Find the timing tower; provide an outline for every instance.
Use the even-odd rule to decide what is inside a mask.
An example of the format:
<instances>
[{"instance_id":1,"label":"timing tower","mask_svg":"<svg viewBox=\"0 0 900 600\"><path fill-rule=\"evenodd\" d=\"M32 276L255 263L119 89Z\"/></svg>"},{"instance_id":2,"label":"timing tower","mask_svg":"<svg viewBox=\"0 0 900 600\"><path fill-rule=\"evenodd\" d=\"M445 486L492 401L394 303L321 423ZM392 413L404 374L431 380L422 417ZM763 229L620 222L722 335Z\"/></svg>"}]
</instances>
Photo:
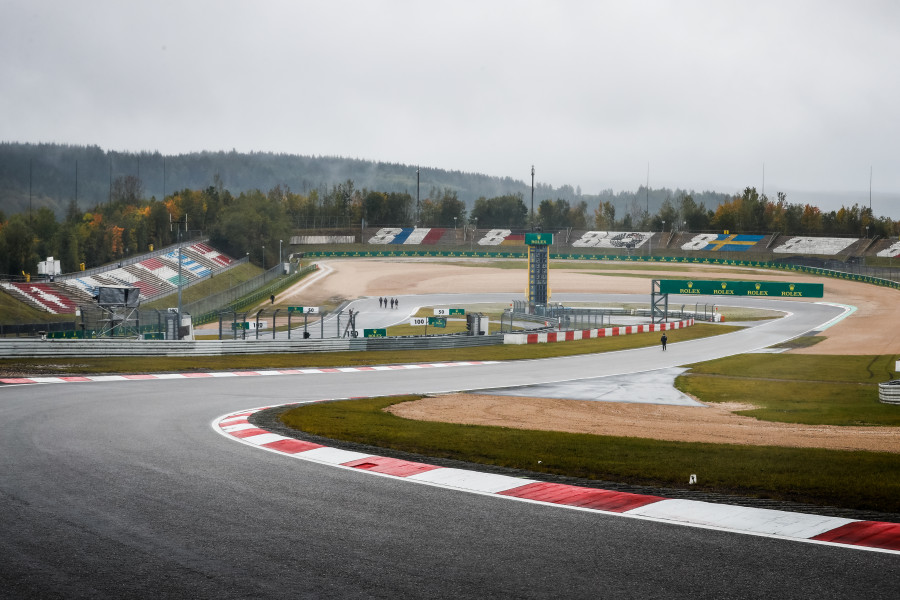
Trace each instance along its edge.
<instances>
[{"instance_id":1,"label":"timing tower","mask_svg":"<svg viewBox=\"0 0 900 600\"><path fill-rule=\"evenodd\" d=\"M548 284L549 248L553 241L553 233L526 233L525 238L525 243L527 247L528 265L528 274L529 280L526 295L526 299L532 309L536 305L546 305L550 297L550 292Z\"/></svg>"}]
</instances>

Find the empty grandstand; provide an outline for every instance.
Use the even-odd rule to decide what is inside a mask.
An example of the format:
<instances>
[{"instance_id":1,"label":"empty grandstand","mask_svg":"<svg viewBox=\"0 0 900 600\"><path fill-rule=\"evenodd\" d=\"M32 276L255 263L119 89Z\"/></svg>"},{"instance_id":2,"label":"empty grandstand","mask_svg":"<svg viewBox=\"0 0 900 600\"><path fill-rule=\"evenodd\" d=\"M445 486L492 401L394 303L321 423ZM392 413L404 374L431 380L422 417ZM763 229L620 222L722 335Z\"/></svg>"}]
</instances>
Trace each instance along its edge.
<instances>
[{"instance_id":1,"label":"empty grandstand","mask_svg":"<svg viewBox=\"0 0 900 600\"><path fill-rule=\"evenodd\" d=\"M115 264L92 269L88 272L58 275L52 281L34 282L2 282L0 286L15 297L38 309L55 314L74 314L79 306L94 306L98 289L105 286L122 286L139 288L141 303L176 293L180 284L190 286L243 261L236 261L210 247L204 242L195 242L181 246L181 268L179 277L179 252L177 247L170 247Z\"/></svg>"}]
</instances>

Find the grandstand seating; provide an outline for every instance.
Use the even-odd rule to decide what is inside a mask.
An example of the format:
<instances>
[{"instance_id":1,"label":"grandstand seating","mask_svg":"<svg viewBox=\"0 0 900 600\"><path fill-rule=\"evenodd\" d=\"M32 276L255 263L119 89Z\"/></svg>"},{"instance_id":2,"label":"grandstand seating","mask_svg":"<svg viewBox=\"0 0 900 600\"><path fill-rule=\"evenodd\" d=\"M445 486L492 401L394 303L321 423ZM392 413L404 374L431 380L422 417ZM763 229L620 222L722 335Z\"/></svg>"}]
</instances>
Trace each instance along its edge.
<instances>
[{"instance_id":1,"label":"grandstand seating","mask_svg":"<svg viewBox=\"0 0 900 600\"><path fill-rule=\"evenodd\" d=\"M182 276L190 278L201 278L209 275L212 271L196 261L192 259L183 250L181 257ZM178 270L179 253L175 250L160 256L161 259L173 265L174 270Z\"/></svg>"},{"instance_id":2,"label":"grandstand seating","mask_svg":"<svg viewBox=\"0 0 900 600\"><path fill-rule=\"evenodd\" d=\"M692 239L681 246L681 250L710 251L718 251L745 252L755 248L766 236L762 235L722 234L696 234Z\"/></svg>"},{"instance_id":3,"label":"grandstand seating","mask_svg":"<svg viewBox=\"0 0 900 600\"><path fill-rule=\"evenodd\" d=\"M493 229L488 231L485 235L478 239L477 244L481 246L508 246L513 245L520 246L524 246L525 230Z\"/></svg>"},{"instance_id":4,"label":"grandstand seating","mask_svg":"<svg viewBox=\"0 0 900 600\"><path fill-rule=\"evenodd\" d=\"M191 245L185 249L192 251L206 258L220 267L224 267L232 264L233 260L227 256L220 253L203 242Z\"/></svg>"},{"instance_id":5,"label":"grandstand seating","mask_svg":"<svg viewBox=\"0 0 900 600\"><path fill-rule=\"evenodd\" d=\"M856 242L856 239L846 238L814 237L792 237L784 243L777 246L772 251L776 253L786 253L820 255L835 255L840 253Z\"/></svg>"},{"instance_id":6,"label":"grandstand seating","mask_svg":"<svg viewBox=\"0 0 900 600\"><path fill-rule=\"evenodd\" d=\"M368 243L373 244L393 244L422 245L434 245L442 241L446 237L453 239L454 233L447 236L448 232L454 231L443 228L426 228L408 227L406 228L383 228L378 231L375 236L369 239Z\"/></svg>"},{"instance_id":7,"label":"grandstand seating","mask_svg":"<svg viewBox=\"0 0 900 600\"><path fill-rule=\"evenodd\" d=\"M581 248L635 248L640 247L648 241L651 237L653 233L645 232L621 232L599 231L586 231L579 238L572 243L572 247Z\"/></svg>"},{"instance_id":8,"label":"grandstand seating","mask_svg":"<svg viewBox=\"0 0 900 600\"><path fill-rule=\"evenodd\" d=\"M174 292L178 285L178 250L129 265L112 267L99 273L51 282L29 283L2 283L3 287L12 294L35 307L55 313L74 313L77 306L92 304L99 286L127 286L140 288L142 299L157 297L162 294ZM182 280L186 285L207 276L232 264L233 260L203 243L197 243L182 248Z\"/></svg>"},{"instance_id":9,"label":"grandstand seating","mask_svg":"<svg viewBox=\"0 0 900 600\"><path fill-rule=\"evenodd\" d=\"M16 296L33 306L54 314L74 314L78 305L67 295L60 292L48 283L30 283L12 282L1 285Z\"/></svg>"},{"instance_id":10,"label":"grandstand seating","mask_svg":"<svg viewBox=\"0 0 900 600\"><path fill-rule=\"evenodd\" d=\"M871 241L850 238L802 237L785 238L778 235L722 234L707 233L697 234L670 232L663 234L650 232L592 231L571 231L571 236L566 236L572 249L587 248L602 249L645 248L652 239L654 251L658 245L690 252L765 252L832 255L844 253L855 254L869 254ZM378 230L376 234L368 239L368 244L381 245L460 245L460 240L456 230L443 228L386 227ZM481 247L504 246L523 246L525 234L531 230L498 229L476 232L475 242ZM879 256L900 256L900 242L895 247L887 248L879 252ZM782 241L775 247L776 240Z\"/></svg>"},{"instance_id":11,"label":"grandstand seating","mask_svg":"<svg viewBox=\"0 0 900 600\"><path fill-rule=\"evenodd\" d=\"M891 257L891 258L900 256L900 241L889 244L886 248L885 248L877 252L876 255L880 257Z\"/></svg>"}]
</instances>

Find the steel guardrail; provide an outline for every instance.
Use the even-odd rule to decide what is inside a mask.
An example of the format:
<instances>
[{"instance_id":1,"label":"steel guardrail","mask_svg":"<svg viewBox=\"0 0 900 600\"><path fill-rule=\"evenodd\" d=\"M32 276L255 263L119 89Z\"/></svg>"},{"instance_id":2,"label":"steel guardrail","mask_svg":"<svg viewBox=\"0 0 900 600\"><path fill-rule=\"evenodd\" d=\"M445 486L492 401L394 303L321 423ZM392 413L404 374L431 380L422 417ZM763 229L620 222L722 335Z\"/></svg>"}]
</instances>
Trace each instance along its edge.
<instances>
[{"instance_id":1,"label":"steel guardrail","mask_svg":"<svg viewBox=\"0 0 900 600\"><path fill-rule=\"evenodd\" d=\"M180 340L108 339L83 340L73 339L8 339L0 340L0 358L78 357L155 356L207 356L246 355L276 353L306 353L352 351L401 350L419 350L474 347L504 344L502 335L471 336L465 335L440 335L436 336L424 336L369 338L286 339L208 340Z\"/></svg>"}]
</instances>

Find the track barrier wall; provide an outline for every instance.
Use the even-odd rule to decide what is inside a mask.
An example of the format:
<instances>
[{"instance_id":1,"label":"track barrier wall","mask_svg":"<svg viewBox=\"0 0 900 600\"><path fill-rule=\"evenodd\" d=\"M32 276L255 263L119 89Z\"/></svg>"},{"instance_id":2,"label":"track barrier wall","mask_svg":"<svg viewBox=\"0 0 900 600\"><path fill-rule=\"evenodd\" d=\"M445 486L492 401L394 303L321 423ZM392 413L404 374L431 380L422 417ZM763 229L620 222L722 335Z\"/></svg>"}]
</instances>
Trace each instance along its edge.
<instances>
[{"instance_id":1,"label":"track barrier wall","mask_svg":"<svg viewBox=\"0 0 900 600\"><path fill-rule=\"evenodd\" d=\"M645 324L586 330L530 333L510 333L504 334L504 344L526 344L559 342L626 335L679 329L694 325L694 318L681 321L655 324Z\"/></svg>"}]
</instances>

